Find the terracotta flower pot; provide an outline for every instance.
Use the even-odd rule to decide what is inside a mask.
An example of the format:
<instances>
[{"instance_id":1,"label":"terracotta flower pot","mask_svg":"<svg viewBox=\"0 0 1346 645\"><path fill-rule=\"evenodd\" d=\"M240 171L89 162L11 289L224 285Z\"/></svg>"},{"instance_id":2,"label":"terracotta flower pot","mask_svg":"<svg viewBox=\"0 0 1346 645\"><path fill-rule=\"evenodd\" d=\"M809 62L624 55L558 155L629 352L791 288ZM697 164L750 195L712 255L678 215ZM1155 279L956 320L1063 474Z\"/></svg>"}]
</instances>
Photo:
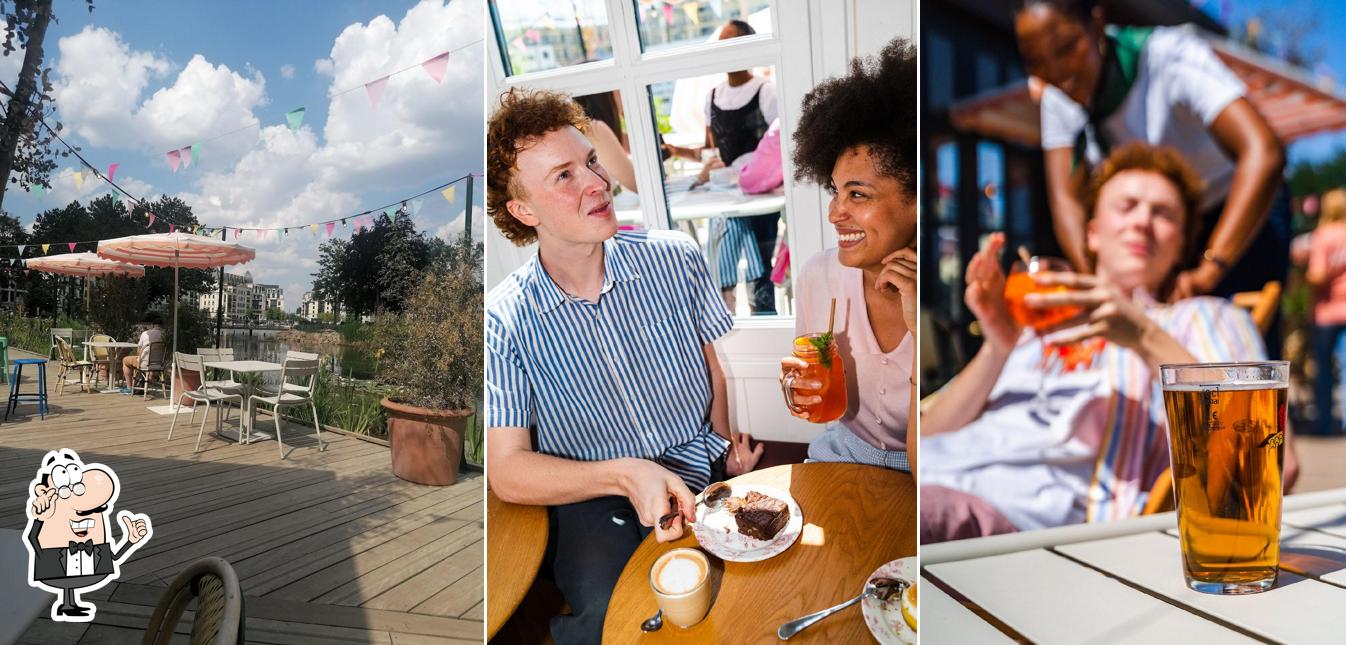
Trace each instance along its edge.
<instances>
[{"instance_id":1,"label":"terracotta flower pot","mask_svg":"<svg viewBox=\"0 0 1346 645\"><path fill-rule=\"evenodd\" d=\"M181 393L195 389L201 386L199 373L193 372L182 372L182 382L176 384L176 390L179 394L179 405L189 406L193 405L193 400ZM177 380L175 375L174 380Z\"/></svg>"},{"instance_id":2,"label":"terracotta flower pot","mask_svg":"<svg viewBox=\"0 0 1346 645\"><path fill-rule=\"evenodd\" d=\"M463 450L468 420L475 411L471 409L443 410L416 407L383 398L381 404L387 413L387 423L393 471L397 477L416 483L430 485L449 485L455 483Z\"/></svg>"}]
</instances>

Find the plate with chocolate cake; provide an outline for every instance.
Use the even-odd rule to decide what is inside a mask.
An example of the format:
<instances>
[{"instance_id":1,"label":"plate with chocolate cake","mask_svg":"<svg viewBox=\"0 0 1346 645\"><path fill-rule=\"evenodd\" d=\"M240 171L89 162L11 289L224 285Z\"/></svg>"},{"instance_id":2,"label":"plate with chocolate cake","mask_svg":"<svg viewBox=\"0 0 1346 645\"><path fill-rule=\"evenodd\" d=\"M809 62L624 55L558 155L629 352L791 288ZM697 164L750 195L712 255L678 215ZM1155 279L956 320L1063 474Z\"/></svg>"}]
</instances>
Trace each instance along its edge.
<instances>
[{"instance_id":1,"label":"plate with chocolate cake","mask_svg":"<svg viewBox=\"0 0 1346 645\"><path fill-rule=\"evenodd\" d=\"M799 537L803 524L802 511L793 498L785 491L769 486L748 483L732 485L732 494L712 510L701 504L697 508L697 520L693 527L698 541L707 551L724 560L738 562L753 562L768 559L788 549Z\"/></svg>"}]
</instances>

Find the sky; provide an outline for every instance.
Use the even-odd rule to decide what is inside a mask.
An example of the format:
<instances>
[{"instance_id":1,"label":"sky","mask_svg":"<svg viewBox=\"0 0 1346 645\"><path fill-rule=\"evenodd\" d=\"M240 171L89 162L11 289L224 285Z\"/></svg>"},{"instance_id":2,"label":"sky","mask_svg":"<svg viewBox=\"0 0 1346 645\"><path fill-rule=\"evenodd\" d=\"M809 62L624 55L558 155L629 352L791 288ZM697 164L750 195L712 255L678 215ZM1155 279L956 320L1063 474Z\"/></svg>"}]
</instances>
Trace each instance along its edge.
<instances>
[{"instance_id":1,"label":"sky","mask_svg":"<svg viewBox=\"0 0 1346 645\"><path fill-rule=\"evenodd\" d=\"M205 226L256 227L300 226L375 209L483 169L483 25L485 0L291 0L284 2L97 2L92 14L83 0L54 0L57 22L49 27L44 46L61 133L97 168L119 163L115 179L129 194L152 199L161 195L181 197ZM310 288L324 230L317 235L297 230L277 241L245 233L239 241L258 250L256 260L228 271L250 271L257 282L282 285L288 310L293 311ZM86 179L80 188L73 173L81 166L73 157L59 160L46 196L10 188L3 209L29 227L39 212L110 192L103 182ZM437 190L427 194L414 220L420 229L447 239L463 230L466 187L458 183L452 204ZM165 152L202 141L200 163L174 173ZM21 50L0 59L0 79L12 87L25 53ZM418 64L451 50L445 77L438 84ZM410 66L389 79L376 109L363 84ZM473 230L480 240L482 181L473 186ZM304 122L296 132L287 127L286 112L304 106ZM336 226L334 237L355 230Z\"/></svg>"},{"instance_id":2,"label":"sky","mask_svg":"<svg viewBox=\"0 0 1346 645\"><path fill-rule=\"evenodd\" d=\"M1346 97L1346 42L1338 36L1346 30L1346 3L1333 0L1234 0L1228 3L1228 11L1224 21L1232 32L1240 32L1249 18L1273 12L1298 17L1308 23L1316 25L1315 32L1306 38L1308 51L1316 49L1322 52L1322 64L1331 71L1336 94ZM1288 148L1288 160L1291 165L1303 161L1319 161L1334 156L1338 150L1346 149L1346 130L1315 135L1295 141Z\"/></svg>"}]
</instances>

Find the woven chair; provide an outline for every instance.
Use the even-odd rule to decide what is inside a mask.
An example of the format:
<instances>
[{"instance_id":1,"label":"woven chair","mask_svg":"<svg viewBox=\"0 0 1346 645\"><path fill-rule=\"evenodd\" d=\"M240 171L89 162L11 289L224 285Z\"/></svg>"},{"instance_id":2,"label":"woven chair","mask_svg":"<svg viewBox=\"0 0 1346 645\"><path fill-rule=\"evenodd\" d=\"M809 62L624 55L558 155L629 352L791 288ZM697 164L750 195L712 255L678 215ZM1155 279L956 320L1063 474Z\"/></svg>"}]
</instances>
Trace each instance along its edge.
<instances>
[{"instance_id":1,"label":"woven chair","mask_svg":"<svg viewBox=\"0 0 1346 645\"><path fill-rule=\"evenodd\" d=\"M176 628L185 610L192 600L196 600L189 641L193 645L234 645L245 642L245 613L244 600L237 576L227 561L216 557L207 557L192 563L175 578L164 593L150 618L142 641L143 645L167 645L173 641Z\"/></svg>"},{"instance_id":2,"label":"woven chair","mask_svg":"<svg viewBox=\"0 0 1346 645\"><path fill-rule=\"evenodd\" d=\"M70 344L64 338L54 337L57 347L59 358L57 377L58 379L56 393L62 395L66 384L77 384L86 392L90 392L89 373L93 367L93 362L78 360ZM77 381L71 378L72 373L77 377Z\"/></svg>"},{"instance_id":3,"label":"woven chair","mask_svg":"<svg viewBox=\"0 0 1346 645\"><path fill-rule=\"evenodd\" d=\"M73 338L74 332L73 328L51 328L50 332L51 338L51 343L48 356L49 359L55 359L59 358L59 352L57 339L64 339L68 343L73 344Z\"/></svg>"},{"instance_id":4,"label":"woven chair","mask_svg":"<svg viewBox=\"0 0 1346 645\"><path fill-rule=\"evenodd\" d=\"M116 362L117 353L110 348L102 347L94 347L91 351L93 367L93 386L97 387L99 380L99 366L105 366L108 373L108 381L110 386L115 376L112 370L121 368ZM96 334L89 337L89 342L115 342L114 338L105 334Z\"/></svg>"}]
</instances>

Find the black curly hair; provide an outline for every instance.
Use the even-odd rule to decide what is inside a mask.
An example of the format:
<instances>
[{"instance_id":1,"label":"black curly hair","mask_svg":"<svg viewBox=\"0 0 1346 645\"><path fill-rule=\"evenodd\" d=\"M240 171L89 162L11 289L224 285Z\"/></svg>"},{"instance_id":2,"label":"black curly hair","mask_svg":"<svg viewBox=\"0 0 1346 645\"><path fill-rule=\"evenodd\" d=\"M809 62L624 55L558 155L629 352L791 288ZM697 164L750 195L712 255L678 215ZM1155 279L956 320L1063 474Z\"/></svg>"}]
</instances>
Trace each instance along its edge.
<instances>
[{"instance_id":1,"label":"black curly hair","mask_svg":"<svg viewBox=\"0 0 1346 645\"><path fill-rule=\"evenodd\" d=\"M858 57L852 61L848 75L826 80L811 91L804 99L801 118L793 136L794 148L795 179L810 181L833 190L831 174L836 161L844 152L858 146L867 146L880 173L898 180L905 193L913 199L917 193L917 50L907 39L897 38L890 42L877 57Z\"/></svg>"}]
</instances>

